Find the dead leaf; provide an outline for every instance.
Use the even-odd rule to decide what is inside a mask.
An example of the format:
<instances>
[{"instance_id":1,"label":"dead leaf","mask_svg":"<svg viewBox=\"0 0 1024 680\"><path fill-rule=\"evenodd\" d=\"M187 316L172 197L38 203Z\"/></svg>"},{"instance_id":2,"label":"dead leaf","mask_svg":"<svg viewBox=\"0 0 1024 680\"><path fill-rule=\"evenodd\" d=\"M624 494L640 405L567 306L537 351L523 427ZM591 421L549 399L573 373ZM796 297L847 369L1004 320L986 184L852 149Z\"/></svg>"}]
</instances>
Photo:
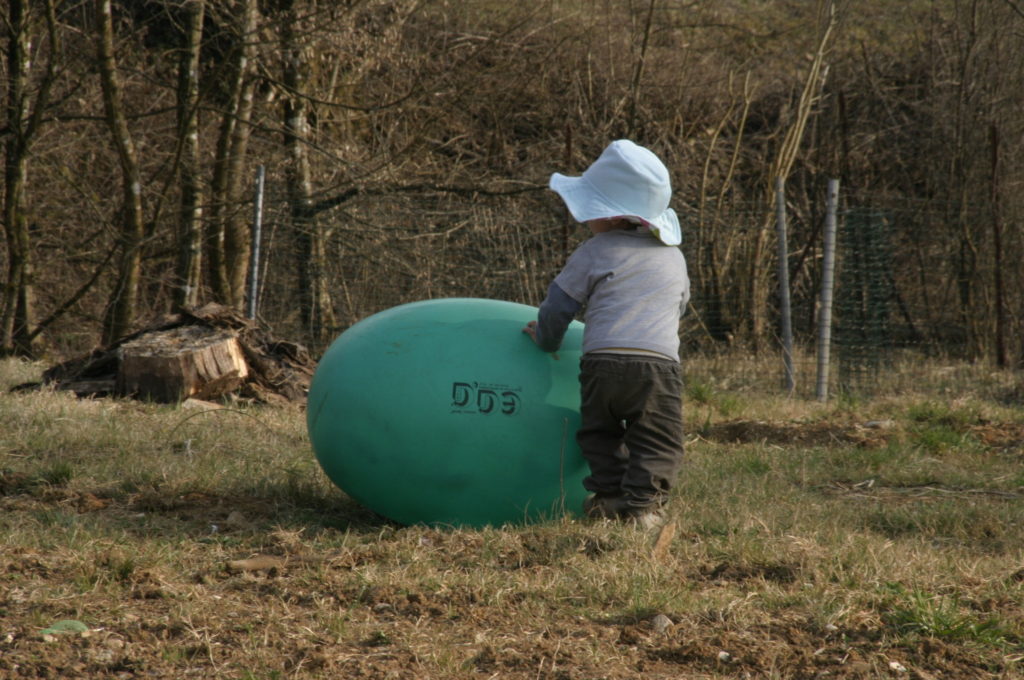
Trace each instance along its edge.
<instances>
[{"instance_id":1,"label":"dead leaf","mask_svg":"<svg viewBox=\"0 0 1024 680\"><path fill-rule=\"evenodd\" d=\"M675 535L677 526L676 522L672 521L665 524L660 530L651 554L652 559L659 561L663 560L667 556L668 550Z\"/></svg>"},{"instance_id":2,"label":"dead leaf","mask_svg":"<svg viewBox=\"0 0 1024 680\"><path fill-rule=\"evenodd\" d=\"M262 555L245 559L229 561L226 565L227 570L231 572L262 571L280 570L284 568L287 562L283 559L275 556Z\"/></svg>"}]
</instances>

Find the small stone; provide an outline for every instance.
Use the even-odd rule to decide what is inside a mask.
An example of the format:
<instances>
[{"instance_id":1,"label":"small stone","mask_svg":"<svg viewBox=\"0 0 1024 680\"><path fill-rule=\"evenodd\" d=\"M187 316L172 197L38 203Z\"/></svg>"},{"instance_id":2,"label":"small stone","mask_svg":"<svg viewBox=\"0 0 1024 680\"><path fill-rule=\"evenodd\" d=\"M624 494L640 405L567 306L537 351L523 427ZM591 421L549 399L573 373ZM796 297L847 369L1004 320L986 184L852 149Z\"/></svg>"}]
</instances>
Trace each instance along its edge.
<instances>
[{"instance_id":1,"label":"small stone","mask_svg":"<svg viewBox=\"0 0 1024 680\"><path fill-rule=\"evenodd\" d=\"M907 672L907 668L897 661L892 661L888 663L891 671L898 673L903 673Z\"/></svg>"},{"instance_id":2,"label":"small stone","mask_svg":"<svg viewBox=\"0 0 1024 680\"><path fill-rule=\"evenodd\" d=\"M105 665L109 665L114 661L115 655L110 649L100 649L98 650L93 650L89 656L92 662Z\"/></svg>"},{"instance_id":3,"label":"small stone","mask_svg":"<svg viewBox=\"0 0 1024 680\"><path fill-rule=\"evenodd\" d=\"M718 652L717 659L718 657L719 662L724 663L729 663L733 660L731 654L723 650Z\"/></svg>"},{"instance_id":4,"label":"small stone","mask_svg":"<svg viewBox=\"0 0 1024 680\"><path fill-rule=\"evenodd\" d=\"M249 523L241 512L236 510L230 513L224 522L224 525L229 528L236 529L243 529L248 527Z\"/></svg>"},{"instance_id":5,"label":"small stone","mask_svg":"<svg viewBox=\"0 0 1024 680\"><path fill-rule=\"evenodd\" d=\"M654 631L659 634L665 634L674 624L670 618L663 614L658 614L651 620L651 624Z\"/></svg>"}]
</instances>

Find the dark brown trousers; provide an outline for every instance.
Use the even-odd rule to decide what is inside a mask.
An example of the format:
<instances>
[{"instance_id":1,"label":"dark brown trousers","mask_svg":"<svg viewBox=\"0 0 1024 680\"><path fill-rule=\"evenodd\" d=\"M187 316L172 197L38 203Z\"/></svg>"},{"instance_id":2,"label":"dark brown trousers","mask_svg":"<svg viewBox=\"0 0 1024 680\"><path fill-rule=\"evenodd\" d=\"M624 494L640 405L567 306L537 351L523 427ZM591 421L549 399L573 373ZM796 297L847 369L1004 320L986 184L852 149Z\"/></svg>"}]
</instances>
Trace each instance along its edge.
<instances>
[{"instance_id":1,"label":"dark brown trousers","mask_svg":"<svg viewBox=\"0 0 1024 680\"><path fill-rule=\"evenodd\" d=\"M581 360L581 425L575 436L592 473L583 481L585 489L600 495L622 497L625 507L640 509L663 504L681 466L683 454L682 393L683 388L681 366L675 361L643 356L611 354L587 354Z\"/></svg>"}]
</instances>

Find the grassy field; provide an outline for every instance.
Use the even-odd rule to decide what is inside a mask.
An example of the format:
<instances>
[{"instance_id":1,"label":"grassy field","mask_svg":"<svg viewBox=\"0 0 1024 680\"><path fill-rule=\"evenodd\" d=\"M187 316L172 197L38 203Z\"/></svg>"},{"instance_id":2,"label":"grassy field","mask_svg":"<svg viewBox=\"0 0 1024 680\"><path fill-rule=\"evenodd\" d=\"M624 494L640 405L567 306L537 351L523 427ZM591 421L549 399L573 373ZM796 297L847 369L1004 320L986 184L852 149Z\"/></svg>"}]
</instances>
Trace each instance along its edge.
<instances>
[{"instance_id":1,"label":"grassy field","mask_svg":"<svg viewBox=\"0 0 1024 680\"><path fill-rule=\"evenodd\" d=\"M475 530L396 526L355 505L325 479L311 453L302 409L237 405L209 412L120 400L83 400L50 391L7 392L14 384L38 378L40 367L8 360L0 371L0 678L559 678L1024 678L1024 409L983 389L945 388L871 400L841 399L827 405L724 390L707 381L689 387L687 463L673 497L671 530L659 538L616 524L565 519L542 525Z\"/></svg>"}]
</instances>

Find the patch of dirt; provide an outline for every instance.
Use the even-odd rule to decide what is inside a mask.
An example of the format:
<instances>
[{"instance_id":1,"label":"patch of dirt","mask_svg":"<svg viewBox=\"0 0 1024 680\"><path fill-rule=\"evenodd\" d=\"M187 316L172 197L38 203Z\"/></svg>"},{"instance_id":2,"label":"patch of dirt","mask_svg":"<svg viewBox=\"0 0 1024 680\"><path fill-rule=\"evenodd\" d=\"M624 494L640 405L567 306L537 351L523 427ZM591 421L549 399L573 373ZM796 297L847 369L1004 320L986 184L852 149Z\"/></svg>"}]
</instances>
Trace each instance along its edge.
<instances>
[{"instance_id":1,"label":"patch of dirt","mask_svg":"<svg viewBox=\"0 0 1024 680\"><path fill-rule=\"evenodd\" d=\"M737 444L763 444L777 446L822 447L841 445L853 445L869 448L883 447L896 438L903 436L901 428L892 421L875 421L851 424L824 422L805 423L734 420L710 424L697 432L697 436L709 442ZM987 448L1000 454L1024 457L1024 424L981 422L961 428L963 432Z\"/></svg>"},{"instance_id":2,"label":"patch of dirt","mask_svg":"<svg viewBox=\"0 0 1024 680\"><path fill-rule=\"evenodd\" d=\"M1024 424L1002 423L987 423L971 426L968 430L969 434L984 445L1005 454L1024 456Z\"/></svg>"},{"instance_id":3,"label":"patch of dirt","mask_svg":"<svg viewBox=\"0 0 1024 680\"><path fill-rule=\"evenodd\" d=\"M824 422L808 423L795 423L736 420L711 424L699 433L702 438L711 442L744 444L757 443L780 446L820 447L851 444L867 447L883 447L894 432L884 424L857 425L847 425Z\"/></svg>"},{"instance_id":4,"label":"patch of dirt","mask_svg":"<svg viewBox=\"0 0 1024 680\"><path fill-rule=\"evenodd\" d=\"M820 630L811 622L781 622L738 630L728 630L678 641L651 652L653 657L666 664L676 664L682 668L733 677L776 677L813 678L861 678L898 677L928 679L935 677L996 677L981 670L982 658L934 640L911 647L887 646L880 630Z\"/></svg>"},{"instance_id":5,"label":"patch of dirt","mask_svg":"<svg viewBox=\"0 0 1024 680\"><path fill-rule=\"evenodd\" d=\"M797 578L799 571L797 566L785 564L766 564L740 565L725 563L721 563L713 566L704 566L699 569L700 578L709 581L726 581L739 582L756 579L783 584L793 583Z\"/></svg>"},{"instance_id":6,"label":"patch of dirt","mask_svg":"<svg viewBox=\"0 0 1024 680\"><path fill-rule=\"evenodd\" d=\"M11 546L0 554L0 678L158 679L239 677L452 678L492 677L554 680L703 678L707 677L878 678L1005 677L1010 667L998 649L925 640L898 643L878 614L852 612L839 628L783 610L734 621L728 612L649 612L630 617L590 619L573 615L573 609L536 595L537 581L574 553L598 559L625 546L605 539L586 542L586 530L526 532L488 544L479 532L418 531L415 542L403 541L401 529L380 528L378 540L338 545L330 554L315 554L295 531L265 529L274 525L273 511L240 499L191 494L162 501L137 495L116 498L66 491L32 501L51 508L72 506L81 512L109 513L114 521L128 513L156 514L158 521L183 523L185 543L196 543L170 561L143 563L119 545L110 545L89 567L67 551ZM799 587L799 565L720 563L701 566L669 565L696 590L734 588L755 593L766 582L773 588ZM391 569L416 571L415 557L406 552L417 549L448 556L453 578L390 579ZM86 621L87 632L45 633L42 626L69 619ZM472 579L474 575L503 574L504 586ZM218 541L202 543L212 523L221 525ZM978 604L981 609L1001 610L1009 601ZM1012 572L1007 583L1024 578Z\"/></svg>"},{"instance_id":7,"label":"patch of dirt","mask_svg":"<svg viewBox=\"0 0 1024 680\"><path fill-rule=\"evenodd\" d=\"M481 532L397 528L384 523L336 536L318 553L305 527L281 527L279 509L257 499L196 493L172 495L156 490L114 493L100 489L76 490L0 470L0 510L48 521L69 511L141 534L161 530L180 532L180 547L171 556L134 555L131 541L113 542L84 559L68 548L7 545L0 553L0 678L158 679L242 677L267 678L495 678L555 680L784 677L853 680L889 677L913 679L1016 677L1017 665L1003 648L897 636L878 611L849 611L838 627L781 606L732 615L728 605L713 611L641 611L610 618L587 618L565 603L595 596L568 586L554 599L546 583L569 561L614 559L627 546L624 539L575 525L488 537ZM671 554L659 562L692 591L756 596L764 588L780 595L803 586L797 562L673 564ZM810 446L860 442L862 427L736 422L719 425L706 435L714 441ZM828 491L845 494L966 494L985 491L932 486L882 487L866 482L835 482ZM1000 450L1013 446L1021 432L1016 426L988 426L977 438ZM978 611L1006 614L1020 606L1009 590L1004 599L974 603ZM68 619L84 621L87 632L46 633L44 627ZM1007 565L1007 589L1020 588L1024 570Z\"/></svg>"},{"instance_id":8,"label":"patch of dirt","mask_svg":"<svg viewBox=\"0 0 1024 680\"><path fill-rule=\"evenodd\" d=\"M998 653L928 640L912 646L889 645L881 628L823 629L812 621L785 621L742 626L672 614L670 626L659 632L650 619L608 623L552 614L537 628L522 628L510 608L544 607L525 593L495 603L461 587L404 592L391 586L356 586L348 570L299 565L286 570L235 574L218 569L197 582L168 569L128 575L117 602L85 601L81 613L55 602L42 606L33 617L27 610L34 588L70 575L55 559L19 550L0 559L0 573L7 577L0 603L5 619L0 631L0 676L7 678L118 678L243 677L251 671L252 677L441 678L497 677L554 679L723 677L868 678L996 677L1002 663ZM77 616L93 621L88 633L43 634L35 622ZM737 570L726 566L721 572L740 576Z\"/></svg>"}]
</instances>

